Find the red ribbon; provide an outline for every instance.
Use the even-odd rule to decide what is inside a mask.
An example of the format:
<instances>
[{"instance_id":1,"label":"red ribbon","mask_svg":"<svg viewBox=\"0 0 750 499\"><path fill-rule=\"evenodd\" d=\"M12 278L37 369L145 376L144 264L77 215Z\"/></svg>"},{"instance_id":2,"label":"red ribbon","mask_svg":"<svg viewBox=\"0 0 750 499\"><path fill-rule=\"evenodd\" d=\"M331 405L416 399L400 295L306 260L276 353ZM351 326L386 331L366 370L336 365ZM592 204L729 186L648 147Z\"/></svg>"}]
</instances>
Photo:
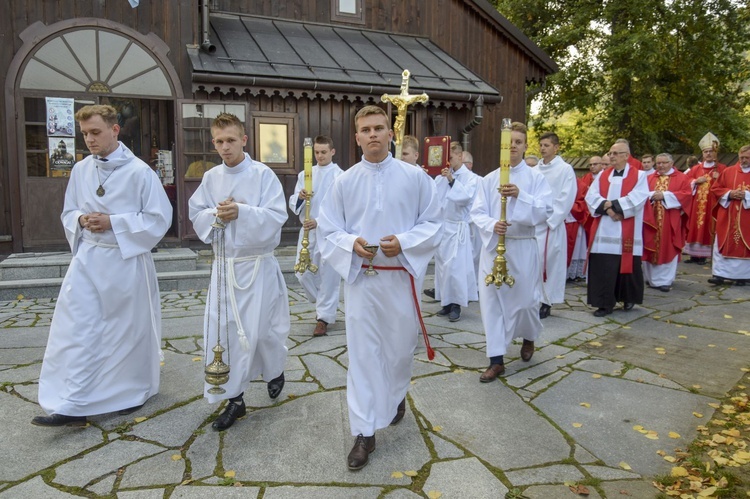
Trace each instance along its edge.
<instances>
[{"instance_id":1,"label":"red ribbon","mask_svg":"<svg viewBox=\"0 0 750 499\"><path fill-rule=\"evenodd\" d=\"M435 353L430 344L425 325L422 318L420 306L415 284L414 277L409 273L405 267L377 266L373 266L372 269L381 270L394 271L392 270L405 271L409 275L412 291L413 301L422 332L426 348L428 360L433 360L435 356ZM364 265L363 263L362 268L370 268L369 265Z\"/></svg>"}]
</instances>

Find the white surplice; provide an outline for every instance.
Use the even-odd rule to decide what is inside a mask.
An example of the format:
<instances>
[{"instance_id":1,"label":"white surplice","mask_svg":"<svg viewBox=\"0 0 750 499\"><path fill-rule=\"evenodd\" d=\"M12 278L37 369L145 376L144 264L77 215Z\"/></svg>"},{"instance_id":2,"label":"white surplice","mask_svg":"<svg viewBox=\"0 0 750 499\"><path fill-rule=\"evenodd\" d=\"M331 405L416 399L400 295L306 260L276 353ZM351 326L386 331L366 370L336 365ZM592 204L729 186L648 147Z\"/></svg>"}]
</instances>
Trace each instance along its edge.
<instances>
[{"instance_id":1,"label":"white surplice","mask_svg":"<svg viewBox=\"0 0 750 499\"><path fill-rule=\"evenodd\" d=\"M435 256L435 298L440 300L442 307L453 303L466 307L469 301L477 301L477 280L474 266L470 224L470 211L476 192L479 178L463 165L452 174L454 180L452 188L446 177L441 175L435 178L438 199L441 203L443 224L443 235Z\"/></svg>"},{"instance_id":2,"label":"white surplice","mask_svg":"<svg viewBox=\"0 0 750 499\"><path fill-rule=\"evenodd\" d=\"M219 320L217 313L217 272L222 264L226 264L227 286L221 291L222 317L227 306L229 347L224 359L230 366L229 382L221 386L227 393L217 395L207 393L211 386L206 382L204 395L210 403L237 396L244 392L249 383L262 374L264 381L271 381L283 372L287 354L286 340L290 329L289 305L285 281L273 252L280 242L281 228L287 219L287 214L283 189L275 173L264 164L253 160L245 153L245 158L238 166L228 167L223 163L206 172L200 185L189 201L189 215L197 235L204 243L212 243L216 233L211 226L214 222L218 203L232 197L239 207L238 218L227 223L225 231L225 261L214 257L209 294L204 321L204 344L208 352L206 364L214 358L210 350L216 345ZM221 344L226 349L225 322L221 317Z\"/></svg>"},{"instance_id":3,"label":"white surplice","mask_svg":"<svg viewBox=\"0 0 750 499\"><path fill-rule=\"evenodd\" d=\"M638 179L636 184L630 192L623 196L621 192L623 180L629 173L631 166L626 165L622 176L614 176L614 169L608 173L610 185L608 193L600 193L600 181L598 176L591 185L585 198L592 216L599 217L596 211L603 201L610 200L617 200L623 212L624 218L635 217L633 256L643 256L643 243L642 230L644 205L649 196L649 189L646 174L638 170ZM622 255L622 223L613 221L609 216L603 214L591 246L591 253Z\"/></svg>"},{"instance_id":4,"label":"white surplice","mask_svg":"<svg viewBox=\"0 0 750 499\"><path fill-rule=\"evenodd\" d=\"M351 434L374 435L375 430L388 426L395 415L398 405L407 393L411 378L413 358L420 329L415 300L411 276L417 281L424 275L440 238L440 207L435 194L434 182L422 171L389 155L382 163L374 164L363 160L338 177L325 199L318 220L319 244L322 257L329 261L344 280L346 331L349 360L347 379L347 396ZM399 240L402 252L395 257L388 258L379 250L374 259L375 266L402 267L407 270L378 270L377 276L366 276L361 265L369 263L353 252L355 239L362 236L369 244L379 244L380 238L394 234Z\"/></svg>"},{"instance_id":5,"label":"white surplice","mask_svg":"<svg viewBox=\"0 0 750 499\"><path fill-rule=\"evenodd\" d=\"M567 273L567 231L564 223L572 208L577 194L577 185L576 176L572 166L567 163L558 155L549 163L545 163L542 159L536 167L545 177L553 192L553 213L545 223L537 226L536 234L543 274L546 274L546 282L543 282L543 302L550 305L564 302L565 288Z\"/></svg>"},{"instance_id":6,"label":"white surplice","mask_svg":"<svg viewBox=\"0 0 750 499\"><path fill-rule=\"evenodd\" d=\"M535 342L544 328L538 314L542 297L541 278L541 264L535 234L535 226L544 223L553 214L552 191L544 176L535 168L531 168L523 161L510 170L510 183L519 187L518 198L508 197L506 209L506 220L509 224L505 239L507 271L515 280L513 287L503 284L498 288L495 284L485 285L484 277L492 272L499 237L494 232L495 223L500 219L501 197L497 190L499 183L499 169L488 174L480 181L471 215L481 234L483 246L480 262L478 291L481 314L486 336L488 357L504 355L513 338L520 337Z\"/></svg>"},{"instance_id":7,"label":"white surplice","mask_svg":"<svg viewBox=\"0 0 750 499\"><path fill-rule=\"evenodd\" d=\"M316 310L317 318L329 324L335 323L339 299L339 291L341 278L329 264L321 259L320 253L317 243L317 230L313 229L308 232L308 248L312 263L318 266L318 270L315 274L308 270L302 274L296 273L297 279L305 290L308 301L316 304ZM310 202L310 218L317 220L322 202L335 179L343 172L337 164L331 163L323 167L316 165L312 166L313 196ZM298 216L302 223L305 219L305 201L298 198L299 193L304 187L304 171L299 171L294 193L289 200L289 209ZM304 229L300 229L296 254L298 259L302 246Z\"/></svg>"},{"instance_id":8,"label":"white surplice","mask_svg":"<svg viewBox=\"0 0 750 499\"><path fill-rule=\"evenodd\" d=\"M39 382L39 403L46 412L74 416L86 416L116 411L140 405L158 392L160 375L161 309L157 278L150 250L161 240L172 222L172 208L156 173L121 143L119 147L105 159L89 156L74 166L66 191L64 208L61 218L73 257L61 287L53 317ZM79 216L96 212L110 214L112 229L93 234L79 225ZM101 184L106 193L100 197L95 193Z\"/></svg>"}]
</instances>

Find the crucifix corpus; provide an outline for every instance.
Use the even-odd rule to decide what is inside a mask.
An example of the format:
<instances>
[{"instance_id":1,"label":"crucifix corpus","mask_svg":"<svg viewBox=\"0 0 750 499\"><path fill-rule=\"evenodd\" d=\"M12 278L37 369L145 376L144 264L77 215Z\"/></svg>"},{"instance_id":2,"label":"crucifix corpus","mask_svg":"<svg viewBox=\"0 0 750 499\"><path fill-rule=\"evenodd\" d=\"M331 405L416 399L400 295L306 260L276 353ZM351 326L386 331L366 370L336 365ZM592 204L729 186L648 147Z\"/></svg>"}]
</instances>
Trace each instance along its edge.
<instances>
[{"instance_id":1,"label":"crucifix corpus","mask_svg":"<svg viewBox=\"0 0 750 499\"><path fill-rule=\"evenodd\" d=\"M428 102L429 98L426 93L410 95L408 92L410 73L406 68L402 74L402 80L400 93L395 95L387 94L383 94L381 98L381 102L388 102L397 107L397 116L393 127L394 131L396 146L396 152L395 157L400 160L402 152L402 147L407 109L411 104Z\"/></svg>"}]
</instances>

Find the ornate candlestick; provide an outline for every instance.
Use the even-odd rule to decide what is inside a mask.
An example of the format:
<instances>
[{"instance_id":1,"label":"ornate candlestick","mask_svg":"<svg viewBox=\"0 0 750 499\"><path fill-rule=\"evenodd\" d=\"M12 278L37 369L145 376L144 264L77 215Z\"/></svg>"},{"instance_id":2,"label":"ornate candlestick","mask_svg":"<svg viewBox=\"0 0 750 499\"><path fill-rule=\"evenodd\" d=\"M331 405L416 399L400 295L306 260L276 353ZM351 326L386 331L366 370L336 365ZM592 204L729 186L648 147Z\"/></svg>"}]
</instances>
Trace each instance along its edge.
<instances>
[{"instance_id":1,"label":"ornate candlestick","mask_svg":"<svg viewBox=\"0 0 750 499\"><path fill-rule=\"evenodd\" d=\"M506 222L506 211L507 197L502 195L502 186L509 183L510 167L511 120L506 118L502 120L501 138L500 170L498 192L501 192L501 206L500 221ZM492 273L487 275L485 279L485 284L489 285L493 283L499 288L504 282L510 287L514 286L515 280L507 271L507 261L504 255L506 251L505 244L505 235L499 235L496 250L497 255L494 260L493 269Z\"/></svg>"},{"instance_id":2,"label":"ornate candlestick","mask_svg":"<svg viewBox=\"0 0 750 499\"><path fill-rule=\"evenodd\" d=\"M307 194L305 201L305 222L310 220L311 199L313 195L312 172L313 143L311 138L304 138L304 188ZM294 267L295 273L303 273L308 270L313 273L317 273L318 267L312 263L309 250L309 229L304 229L298 260Z\"/></svg>"}]
</instances>

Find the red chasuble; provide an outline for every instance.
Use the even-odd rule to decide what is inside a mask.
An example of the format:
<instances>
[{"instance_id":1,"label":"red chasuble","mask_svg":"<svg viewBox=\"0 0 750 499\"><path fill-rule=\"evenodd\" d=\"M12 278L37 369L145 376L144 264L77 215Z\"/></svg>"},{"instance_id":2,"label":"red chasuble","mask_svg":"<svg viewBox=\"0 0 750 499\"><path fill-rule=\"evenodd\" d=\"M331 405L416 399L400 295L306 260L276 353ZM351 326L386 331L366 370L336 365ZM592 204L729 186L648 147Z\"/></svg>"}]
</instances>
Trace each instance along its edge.
<instances>
[{"instance_id":1,"label":"red chasuble","mask_svg":"<svg viewBox=\"0 0 750 499\"><path fill-rule=\"evenodd\" d=\"M584 185L584 197L588 190L588 189L593 182L594 176L591 172L587 172L580 180Z\"/></svg>"},{"instance_id":2,"label":"red chasuble","mask_svg":"<svg viewBox=\"0 0 750 499\"><path fill-rule=\"evenodd\" d=\"M565 222L567 238L567 265L570 266L577 237L579 225L586 223L590 215L585 198L588 187L581 178L577 178L577 193L575 201L571 209L571 214L576 221L574 222Z\"/></svg>"},{"instance_id":3,"label":"red chasuble","mask_svg":"<svg viewBox=\"0 0 750 499\"><path fill-rule=\"evenodd\" d=\"M688 220L688 226L687 243L697 243L707 246L712 246L715 229L714 230L712 215L713 210L716 205L716 199L711 193L711 187L716 180L726 168L724 164L716 163L714 168L705 168L701 162L690 169L686 174L689 180L694 180L700 177L708 178L708 182L698 185L694 195L690 213Z\"/></svg>"},{"instance_id":4,"label":"red chasuble","mask_svg":"<svg viewBox=\"0 0 750 499\"><path fill-rule=\"evenodd\" d=\"M689 180L685 174L673 169L672 174L663 176L656 173L648 177L649 191L669 191L677 197L680 207L667 209L661 201L649 201L645 204L643 218L644 223L643 228L644 249L643 260L655 265L670 263L676 256L681 254L685 245L686 227L685 222L690 209L692 198L692 191Z\"/></svg>"},{"instance_id":5,"label":"red chasuble","mask_svg":"<svg viewBox=\"0 0 750 499\"><path fill-rule=\"evenodd\" d=\"M714 210L714 216L718 248L722 256L732 258L750 259L750 210L743 208L743 200L731 200L727 209L718 204L718 199L731 190L741 189L746 190L750 189L750 173L743 173L738 164L726 169L712 187L711 192L717 201Z\"/></svg>"}]
</instances>

